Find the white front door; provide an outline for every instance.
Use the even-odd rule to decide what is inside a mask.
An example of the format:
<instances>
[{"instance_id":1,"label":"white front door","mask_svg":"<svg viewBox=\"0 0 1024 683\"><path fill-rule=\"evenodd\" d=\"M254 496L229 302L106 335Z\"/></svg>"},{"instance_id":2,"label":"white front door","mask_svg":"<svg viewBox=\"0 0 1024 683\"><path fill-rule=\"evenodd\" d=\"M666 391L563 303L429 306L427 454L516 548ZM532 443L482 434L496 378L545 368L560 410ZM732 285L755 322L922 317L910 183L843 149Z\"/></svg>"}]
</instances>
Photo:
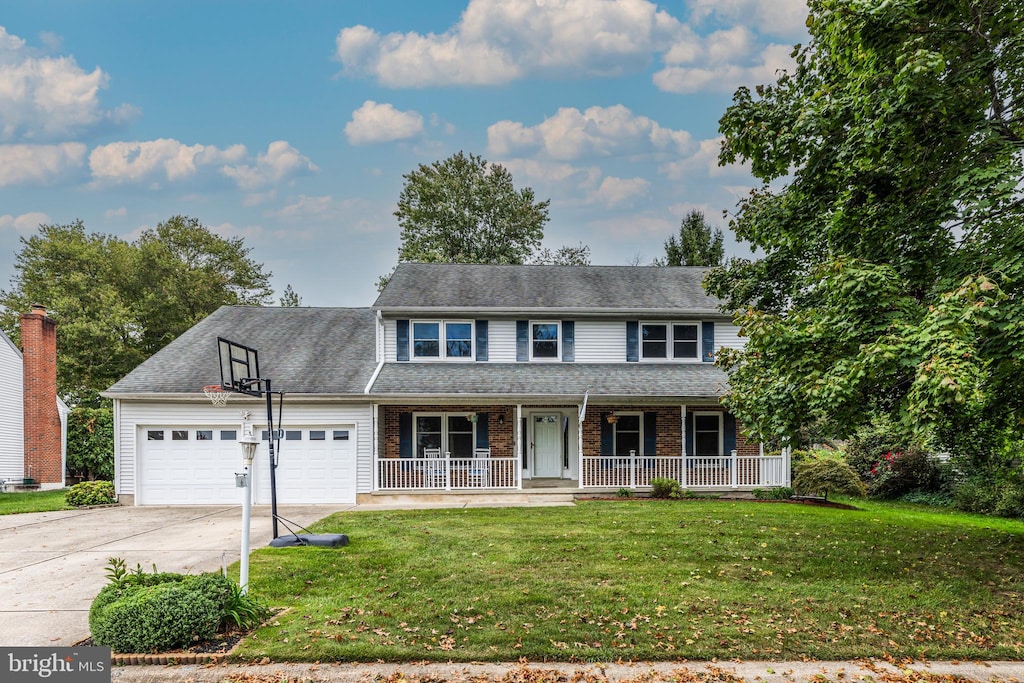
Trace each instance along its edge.
<instances>
[{"instance_id":1,"label":"white front door","mask_svg":"<svg viewBox=\"0 0 1024 683\"><path fill-rule=\"evenodd\" d=\"M562 416L558 414L533 415L534 472L533 476L537 478L560 478L562 474L562 463L563 459L562 448Z\"/></svg>"}]
</instances>

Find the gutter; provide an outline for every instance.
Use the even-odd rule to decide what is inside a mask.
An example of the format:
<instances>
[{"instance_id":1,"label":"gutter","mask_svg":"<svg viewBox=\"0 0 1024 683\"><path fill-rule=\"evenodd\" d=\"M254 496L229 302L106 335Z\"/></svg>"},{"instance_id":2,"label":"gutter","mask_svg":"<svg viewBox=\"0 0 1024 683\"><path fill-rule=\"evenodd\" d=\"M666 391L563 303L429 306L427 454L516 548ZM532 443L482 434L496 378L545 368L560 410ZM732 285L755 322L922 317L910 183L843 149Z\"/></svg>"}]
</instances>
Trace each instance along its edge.
<instances>
[{"instance_id":1,"label":"gutter","mask_svg":"<svg viewBox=\"0 0 1024 683\"><path fill-rule=\"evenodd\" d=\"M457 306L386 306L374 308L379 313L384 313L390 317L399 316L415 316L444 314L448 317L454 316L479 318L491 315L499 315L535 317L550 317L567 316L597 318L635 317L657 319L690 318L719 319L723 321L731 321L731 313L727 313L718 308L683 309L649 308L625 308L619 309L594 307L545 308Z\"/></svg>"}]
</instances>

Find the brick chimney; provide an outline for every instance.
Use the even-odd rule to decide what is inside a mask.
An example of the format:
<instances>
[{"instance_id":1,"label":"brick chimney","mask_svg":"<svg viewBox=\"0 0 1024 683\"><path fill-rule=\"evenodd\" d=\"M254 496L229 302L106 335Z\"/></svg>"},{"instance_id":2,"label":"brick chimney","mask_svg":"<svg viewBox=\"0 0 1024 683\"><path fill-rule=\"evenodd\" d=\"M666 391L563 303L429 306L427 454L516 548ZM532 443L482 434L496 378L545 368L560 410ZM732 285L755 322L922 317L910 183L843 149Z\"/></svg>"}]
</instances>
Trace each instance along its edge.
<instances>
[{"instance_id":1,"label":"brick chimney","mask_svg":"<svg viewBox=\"0 0 1024 683\"><path fill-rule=\"evenodd\" d=\"M45 307L33 303L31 312L20 316L23 361L24 443L24 477L33 479L41 485L64 484L61 422L57 404L56 345L56 323L47 316Z\"/></svg>"}]
</instances>

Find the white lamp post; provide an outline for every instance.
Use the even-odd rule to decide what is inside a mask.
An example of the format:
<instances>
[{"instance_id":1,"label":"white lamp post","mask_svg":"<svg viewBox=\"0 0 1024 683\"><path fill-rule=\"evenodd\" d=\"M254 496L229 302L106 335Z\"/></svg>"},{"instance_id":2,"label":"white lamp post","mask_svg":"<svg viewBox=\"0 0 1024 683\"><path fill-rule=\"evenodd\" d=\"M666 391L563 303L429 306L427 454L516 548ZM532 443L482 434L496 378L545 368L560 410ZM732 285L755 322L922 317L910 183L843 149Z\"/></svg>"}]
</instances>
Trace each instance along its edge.
<instances>
[{"instance_id":1,"label":"white lamp post","mask_svg":"<svg viewBox=\"0 0 1024 683\"><path fill-rule=\"evenodd\" d=\"M243 518L240 565L240 585L242 594L248 594L249 569L250 532L252 483L251 478L251 468L259 442L253 431L252 425L243 423L241 436L239 440L243 454L243 483L245 490L243 502Z\"/></svg>"}]
</instances>

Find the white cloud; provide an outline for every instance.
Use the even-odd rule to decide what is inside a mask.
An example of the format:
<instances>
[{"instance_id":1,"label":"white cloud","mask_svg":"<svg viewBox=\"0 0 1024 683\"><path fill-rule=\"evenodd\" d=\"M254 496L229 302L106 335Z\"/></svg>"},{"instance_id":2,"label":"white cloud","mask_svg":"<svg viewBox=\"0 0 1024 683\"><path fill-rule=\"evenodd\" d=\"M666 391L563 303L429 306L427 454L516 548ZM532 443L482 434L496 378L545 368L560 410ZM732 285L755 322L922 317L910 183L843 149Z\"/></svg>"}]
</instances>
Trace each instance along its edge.
<instances>
[{"instance_id":1,"label":"white cloud","mask_svg":"<svg viewBox=\"0 0 1024 683\"><path fill-rule=\"evenodd\" d=\"M259 154L255 164L224 166L221 172L235 180L240 188L247 191L252 191L279 183L296 176L318 171L318 167L286 141L280 140L269 144L267 152Z\"/></svg>"},{"instance_id":2,"label":"white cloud","mask_svg":"<svg viewBox=\"0 0 1024 683\"><path fill-rule=\"evenodd\" d=\"M46 213L40 212L30 212L16 216L10 214L4 215L0 215L0 230L10 229L11 228L24 235L34 233L41 224L47 224L51 222L51 218Z\"/></svg>"},{"instance_id":3,"label":"white cloud","mask_svg":"<svg viewBox=\"0 0 1024 683\"><path fill-rule=\"evenodd\" d=\"M659 172L667 176L670 180L677 181L695 177L701 177L720 178L726 176L750 176L750 166L749 162L724 166L719 166L718 159L723 137L701 140L698 150L690 156L659 166Z\"/></svg>"},{"instance_id":4,"label":"white cloud","mask_svg":"<svg viewBox=\"0 0 1024 683\"><path fill-rule=\"evenodd\" d=\"M353 112L352 120L345 125L345 134L350 144L361 145L394 141L416 137L422 133L424 128L424 119L417 111L400 111L388 103L379 104L371 100L366 100L361 107Z\"/></svg>"},{"instance_id":5,"label":"white cloud","mask_svg":"<svg viewBox=\"0 0 1024 683\"><path fill-rule=\"evenodd\" d=\"M662 91L681 94L705 91L730 92L740 85L772 83L777 79L777 72L784 69L792 72L796 66L791 56L792 46L773 44L767 46L746 60L740 60L741 56L729 50L729 41L734 41L741 37L743 32L738 30L715 34L688 60L698 62L691 66L682 66L682 53L669 53L675 61L653 75L653 83ZM746 63L717 61L729 58ZM754 47L751 43L745 47Z\"/></svg>"},{"instance_id":6,"label":"white cloud","mask_svg":"<svg viewBox=\"0 0 1024 683\"><path fill-rule=\"evenodd\" d=\"M650 188L650 182L642 178L632 178L626 179L609 176L603 179L600 185L593 195L593 200L609 207L625 206L632 205L634 201L646 195Z\"/></svg>"},{"instance_id":7,"label":"white cloud","mask_svg":"<svg viewBox=\"0 0 1024 683\"><path fill-rule=\"evenodd\" d=\"M534 159L512 159L500 161L502 165L511 173L518 183L533 187L539 196L553 196L561 198L575 197L583 193L588 195L599 187L602 175L600 168L593 166L581 167L566 163Z\"/></svg>"},{"instance_id":8,"label":"white cloud","mask_svg":"<svg viewBox=\"0 0 1024 683\"><path fill-rule=\"evenodd\" d=\"M120 207L116 209L109 209L104 212L104 217L108 219L117 218L121 218L127 216L127 211L126 207Z\"/></svg>"},{"instance_id":9,"label":"white cloud","mask_svg":"<svg viewBox=\"0 0 1024 683\"><path fill-rule=\"evenodd\" d=\"M83 144L69 142L56 145L0 145L0 187L18 184L46 184L54 182L83 167L87 147Z\"/></svg>"},{"instance_id":10,"label":"white cloud","mask_svg":"<svg viewBox=\"0 0 1024 683\"><path fill-rule=\"evenodd\" d=\"M267 212L267 215L293 225L315 226L321 228L321 233L325 230L336 230L342 225L345 232L366 234L387 232L394 230L393 205L383 205L363 199L352 199L338 200L329 195L319 196L300 195L296 200L280 209Z\"/></svg>"},{"instance_id":11,"label":"white cloud","mask_svg":"<svg viewBox=\"0 0 1024 683\"><path fill-rule=\"evenodd\" d=\"M116 142L94 148L89 157L90 170L97 183L113 183L178 181L193 177L202 166L214 166L244 158L246 151L243 145L234 145L223 150L213 146L187 145L177 140L164 138L150 141Z\"/></svg>"},{"instance_id":12,"label":"white cloud","mask_svg":"<svg viewBox=\"0 0 1024 683\"><path fill-rule=\"evenodd\" d=\"M789 38L796 40L805 35L808 10L806 0L688 0L694 21L702 22L710 18L726 23L741 22L757 28L760 33Z\"/></svg>"},{"instance_id":13,"label":"white cloud","mask_svg":"<svg viewBox=\"0 0 1024 683\"><path fill-rule=\"evenodd\" d=\"M589 158L642 155L661 152L679 154L688 152L692 146L692 138L687 131L664 128L648 117L635 114L622 104L609 107L594 106L583 111L573 108L562 108L554 115L534 127L511 121L499 121L488 128L488 153L495 155L509 155L530 154L539 150L548 158L567 161Z\"/></svg>"},{"instance_id":14,"label":"white cloud","mask_svg":"<svg viewBox=\"0 0 1024 683\"><path fill-rule=\"evenodd\" d=\"M127 104L111 110L101 107L99 91L107 87L109 76L99 66L88 72L79 66L73 56L41 56L38 51L27 47L24 40L7 32L5 28L0 25L0 140L53 140L88 132L104 125L122 124L136 117L139 110Z\"/></svg>"},{"instance_id":15,"label":"white cloud","mask_svg":"<svg viewBox=\"0 0 1024 683\"><path fill-rule=\"evenodd\" d=\"M529 76L603 76L616 75L645 68L653 56L688 34L689 29L649 0L470 0L458 23L442 34L394 33L383 35L363 25L341 29L336 40L336 55L349 75L373 77L387 87L424 87L440 85L490 85L510 82Z\"/></svg>"}]
</instances>

